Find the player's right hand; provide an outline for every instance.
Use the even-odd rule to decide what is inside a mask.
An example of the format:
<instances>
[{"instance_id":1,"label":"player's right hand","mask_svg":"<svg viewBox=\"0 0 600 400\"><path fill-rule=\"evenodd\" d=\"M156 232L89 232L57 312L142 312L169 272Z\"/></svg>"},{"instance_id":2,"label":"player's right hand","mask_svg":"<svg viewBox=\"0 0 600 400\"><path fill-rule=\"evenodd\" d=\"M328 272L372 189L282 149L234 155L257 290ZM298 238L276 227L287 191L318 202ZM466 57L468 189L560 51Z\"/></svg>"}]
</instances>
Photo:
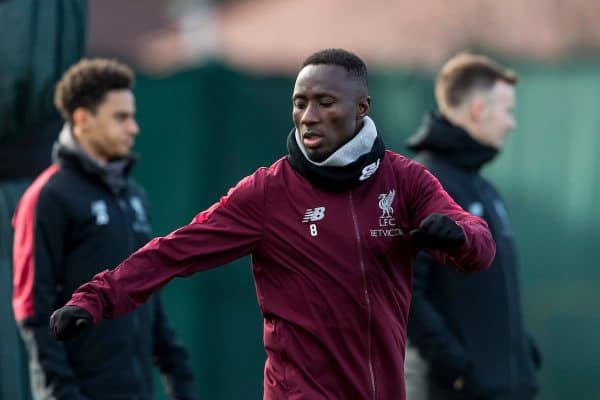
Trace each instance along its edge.
<instances>
[{"instance_id":1,"label":"player's right hand","mask_svg":"<svg viewBox=\"0 0 600 400\"><path fill-rule=\"evenodd\" d=\"M60 341L68 340L75 336L85 329L92 325L93 317L88 311L81 307L75 306L65 306L54 311L50 318L49 329L52 337Z\"/></svg>"}]
</instances>

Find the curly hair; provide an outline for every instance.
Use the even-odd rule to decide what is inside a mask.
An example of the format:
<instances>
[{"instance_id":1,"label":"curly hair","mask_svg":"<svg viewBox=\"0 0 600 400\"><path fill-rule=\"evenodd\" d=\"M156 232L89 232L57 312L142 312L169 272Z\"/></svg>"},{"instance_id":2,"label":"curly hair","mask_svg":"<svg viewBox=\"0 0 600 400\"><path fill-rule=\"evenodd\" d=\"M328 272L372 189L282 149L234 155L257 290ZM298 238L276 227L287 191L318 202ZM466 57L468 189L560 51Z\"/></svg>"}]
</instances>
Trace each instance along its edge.
<instances>
[{"instance_id":1,"label":"curly hair","mask_svg":"<svg viewBox=\"0 0 600 400\"><path fill-rule=\"evenodd\" d=\"M66 122L72 122L72 114L77 108L82 107L95 113L97 107L104 99L107 92L113 90L132 89L134 82L134 73L131 68L115 60L109 59L95 58L97 59L83 59L69 68L64 74L56 86L54 96L54 104Z\"/></svg>"}]
</instances>

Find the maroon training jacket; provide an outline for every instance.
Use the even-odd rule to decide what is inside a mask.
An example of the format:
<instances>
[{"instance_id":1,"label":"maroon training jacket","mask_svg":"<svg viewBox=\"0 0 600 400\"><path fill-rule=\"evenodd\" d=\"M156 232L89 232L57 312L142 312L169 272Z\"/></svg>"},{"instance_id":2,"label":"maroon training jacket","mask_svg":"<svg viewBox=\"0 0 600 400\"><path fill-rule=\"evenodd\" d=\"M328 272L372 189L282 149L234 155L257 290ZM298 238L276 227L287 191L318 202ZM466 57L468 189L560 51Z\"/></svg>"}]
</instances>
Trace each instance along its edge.
<instances>
[{"instance_id":1,"label":"maroon training jacket","mask_svg":"<svg viewBox=\"0 0 600 400\"><path fill-rule=\"evenodd\" d=\"M184 276L224 264L251 253L258 301L264 317L264 341L267 357L264 373L264 399L366 399L401 400L405 398L403 371L406 330L410 302L414 257L417 251L408 239L408 232L419 227L420 222L431 213L447 214L461 225L466 236L466 243L448 254L437 251L430 253L443 264L452 264L464 270L480 270L488 267L495 255L495 244L484 220L464 212L446 193L436 179L421 165L388 150L380 166L372 177L350 191L335 193L321 192L294 170L285 157L245 178L217 203L194 218L191 223L164 237L154 239L123 262L115 270L102 272L77 290L68 304L83 307L91 313L95 322L103 318L114 318L139 306L155 291L177 276Z\"/></svg>"}]
</instances>

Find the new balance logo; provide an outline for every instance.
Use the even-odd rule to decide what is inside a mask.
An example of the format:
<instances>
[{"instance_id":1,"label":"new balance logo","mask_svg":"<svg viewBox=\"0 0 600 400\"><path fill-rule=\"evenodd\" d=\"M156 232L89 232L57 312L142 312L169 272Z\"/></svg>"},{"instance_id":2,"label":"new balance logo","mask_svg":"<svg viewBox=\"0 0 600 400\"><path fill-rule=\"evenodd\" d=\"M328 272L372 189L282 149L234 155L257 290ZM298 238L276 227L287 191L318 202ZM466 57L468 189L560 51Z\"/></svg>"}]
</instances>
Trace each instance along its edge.
<instances>
[{"instance_id":1,"label":"new balance logo","mask_svg":"<svg viewBox=\"0 0 600 400\"><path fill-rule=\"evenodd\" d=\"M325 215L325 207L317 207L313 209L307 209L304 215L304 217L302 221L303 223L310 222L314 222L323 219Z\"/></svg>"},{"instance_id":2,"label":"new balance logo","mask_svg":"<svg viewBox=\"0 0 600 400\"><path fill-rule=\"evenodd\" d=\"M380 159L377 159L377 161L370 164L366 166L362 169L362 173L360 177L359 178L360 181L363 181L371 177L377 170L380 164Z\"/></svg>"}]
</instances>

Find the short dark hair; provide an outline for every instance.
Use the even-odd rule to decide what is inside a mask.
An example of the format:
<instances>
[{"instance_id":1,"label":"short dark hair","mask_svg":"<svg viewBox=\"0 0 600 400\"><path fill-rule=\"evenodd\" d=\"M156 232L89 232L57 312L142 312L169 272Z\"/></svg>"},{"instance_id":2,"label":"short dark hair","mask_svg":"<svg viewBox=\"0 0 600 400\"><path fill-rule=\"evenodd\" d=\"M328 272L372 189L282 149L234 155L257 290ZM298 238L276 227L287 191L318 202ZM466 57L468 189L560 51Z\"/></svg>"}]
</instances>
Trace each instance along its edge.
<instances>
[{"instance_id":1,"label":"short dark hair","mask_svg":"<svg viewBox=\"0 0 600 400\"><path fill-rule=\"evenodd\" d=\"M321 64L328 65L337 65L343 67L351 77L361 81L368 87L368 74L367 67L363 60L355 54L342 49L330 48L332 49L325 49L312 54L303 62L302 67L303 68L309 65L317 65Z\"/></svg>"},{"instance_id":2,"label":"short dark hair","mask_svg":"<svg viewBox=\"0 0 600 400\"><path fill-rule=\"evenodd\" d=\"M516 74L511 70L503 67L491 59L485 56L466 52L462 52L448 60L441 69L437 76L435 90L436 99L439 107L442 112L453 107L459 106L474 89L489 89L498 81L502 81L512 85L516 85L518 79Z\"/></svg>"},{"instance_id":3,"label":"short dark hair","mask_svg":"<svg viewBox=\"0 0 600 400\"><path fill-rule=\"evenodd\" d=\"M56 86L54 96L54 104L64 119L72 123L72 113L79 107L83 107L95 113L96 108L104 99L107 92L113 90L132 89L134 82L134 74L131 68L113 59L95 58L97 59L83 59L69 68L64 74Z\"/></svg>"}]
</instances>

